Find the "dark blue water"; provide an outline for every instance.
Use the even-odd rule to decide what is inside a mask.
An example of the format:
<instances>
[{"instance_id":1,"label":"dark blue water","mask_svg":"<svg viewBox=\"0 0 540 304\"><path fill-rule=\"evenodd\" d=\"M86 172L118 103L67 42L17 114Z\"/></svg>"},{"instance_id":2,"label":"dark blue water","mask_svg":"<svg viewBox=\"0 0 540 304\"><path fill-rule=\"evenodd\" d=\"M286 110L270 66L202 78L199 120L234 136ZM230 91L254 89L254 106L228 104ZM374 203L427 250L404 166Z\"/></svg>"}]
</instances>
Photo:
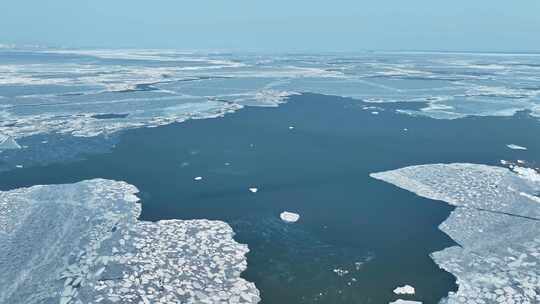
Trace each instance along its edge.
<instances>
[{"instance_id":1,"label":"dark blue water","mask_svg":"<svg viewBox=\"0 0 540 304\"><path fill-rule=\"evenodd\" d=\"M86 155L85 160L11 171L0 174L0 187L6 189L36 184L69 183L97 177L127 181L140 189L143 203L142 220L207 218L225 220L236 230L236 241L249 244L248 268L243 277L257 284L265 304L310 303L386 303L398 298L391 291L398 285L409 284L415 286L417 295L409 298L434 304L456 287L454 277L439 268L429 257L430 253L455 244L436 227L448 216L451 206L419 198L408 192L370 178L369 173L411 165L440 162L469 162L497 165L501 159L539 162L540 141L530 134L540 134L540 124L523 112L511 118L470 118L455 120L440 120L396 114L392 109L404 104L388 104L378 116L361 108L367 104L355 100L319 95L305 94L292 97L290 102L277 108L247 108L223 118L193 121L156 128L132 130L122 133L116 146L110 153ZM285 225L278 217L284 209L301 214L300 222ZM505 145L512 143L528 146L528 151L509 150ZM258 194L247 190L251 187L259 187ZM203 181L193 181L195 176L203 176ZM406 107L421 107L411 103ZM347 271L338 274L335 269Z\"/></svg>"}]
</instances>

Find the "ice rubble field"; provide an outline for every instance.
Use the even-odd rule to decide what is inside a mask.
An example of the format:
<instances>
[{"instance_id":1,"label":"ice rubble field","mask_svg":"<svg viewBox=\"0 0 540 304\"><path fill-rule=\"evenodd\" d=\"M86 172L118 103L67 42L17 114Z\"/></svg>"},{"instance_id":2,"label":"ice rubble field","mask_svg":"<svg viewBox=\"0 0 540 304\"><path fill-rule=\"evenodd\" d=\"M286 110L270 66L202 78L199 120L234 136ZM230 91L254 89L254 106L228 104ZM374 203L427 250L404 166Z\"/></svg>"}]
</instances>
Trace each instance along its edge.
<instances>
[{"instance_id":1,"label":"ice rubble field","mask_svg":"<svg viewBox=\"0 0 540 304\"><path fill-rule=\"evenodd\" d=\"M153 127L193 119L217 117L236 111L245 106L277 106L293 94L308 92L350 97L374 104L392 102L423 102L426 106L420 110L396 109L397 112L409 115L422 115L442 119L452 119L472 115L489 115L510 116L521 110L528 110L532 116L540 117L540 55L530 54L371 53L349 54L283 54L279 55L185 52L170 50L72 50L0 48L0 172L22 165L26 167L59 160L63 155L67 160L84 151L74 151L79 145L88 150L106 150L113 145L111 138L120 131L132 128ZM70 139L73 148L66 148L62 141L49 142L52 135Z\"/></svg>"},{"instance_id":2,"label":"ice rubble field","mask_svg":"<svg viewBox=\"0 0 540 304\"><path fill-rule=\"evenodd\" d=\"M144 50L98 50L0 49L0 134L8 135L15 139L31 135L54 132L79 136L91 136L111 133L128 128L160 125L195 118L218 116L246 105L275 106L295 92L309 92L351 97L370 102L419 101L428 103L422 111L401 111L408 114L425 115L437 118L455 118L470 115L513 115L517 110L531 110L533 115L540 116L540 56L533 55L489 54L459 54L369 53L353 55L301 55L271 55L212 53ZM99 120L102 114L123 114Z\"/></svg>"},{"instance_id":3,"label":"ice rubble field","mask_svg":"<svg viewBox=\"0 0 540 304\"><path fill-rule=\"evenodd\" d=\"M254 284L240 278L240 274L247 266L245 255L248 251L248 246L234 242L232 229L225 222L204 220L144 222L136 220L140 212L140 205L135 194L139 191L128 183L99 179L95 179L66 185L34 186L0 193L0 287L0 302L13 304L50 303L230 303L258 303L259 293Z\"/></svg>"},{"instance_id":4,"label":"ice rubble field","mask_svg":"<svg viewBox=\"0 0 540 304\"><path fill-rule=\"evenodd\" d=\"M540 303L540 198L534 195L540 190L540 175L532 169L516 167L513 172L505 168L482 165L458 164L437 164L413 166L395 170L371 174L372 177L392 184L426 198L445 202L456 207L447 220L442 223L439 228L457 242L459 246L454 246L432 254L432 257L439 266L457 276L458 291L449 295L442 303Z\"/></svg>"}]
</instances>

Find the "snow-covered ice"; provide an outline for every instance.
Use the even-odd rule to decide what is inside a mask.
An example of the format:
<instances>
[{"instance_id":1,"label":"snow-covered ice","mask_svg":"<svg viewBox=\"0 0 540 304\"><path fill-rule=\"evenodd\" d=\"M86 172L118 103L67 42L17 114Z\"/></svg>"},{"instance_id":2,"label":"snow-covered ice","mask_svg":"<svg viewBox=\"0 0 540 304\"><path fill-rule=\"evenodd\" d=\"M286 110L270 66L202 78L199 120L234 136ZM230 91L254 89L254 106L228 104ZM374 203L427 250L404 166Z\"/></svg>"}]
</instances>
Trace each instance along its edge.
<instances>
[{"instance_id":1,"label":"snow-covered ice","mask_svg":"<svg viewBox=\"0 0 540 304\"><path fill-rule=\"evenodd\" d=\"M395 170L371 174L373 178L382 180L427 198L444 202L457 207L439 227L444 232L450 236L459 246L453 246L432 254L432 258L439 266L457 277L458 290L449 294L442 302L446 304L461 303L540 303L540 297L540 206L537 194L540 189L540 180L536 171L530 168L516 169L517 173L506 168L483 165L455 163L456 164L437 164L413 166Z\"/></svg>"},{"instance_id":2,"label":"snow-covered ice","mask_svg":"<svg viewBox=\"0 0 540 304\"><path fill-rule=\"evenodd\" d=\"M285 211L280 214L280 218L284 221L286 222L293 223L298 221L300 217L300 215L296 213Z\"/></svg>"},{"instance_id":3,"label":"snow-covered ice","mask_svg":"<svg viewBox=\"0 0 540 304\"><path fill-rule=\"evenodd\" d=\"M204 177L198 176L193 179L196 181L201 181L203 178Z\"/></svg>"},{"instance_id":4,"label":"snow-covered ice","mask_svg":"<svg viewBox=\"0 0 540 304\"><path fill-rule=\"evenodd\" d=\"M251 187L250 189L249 187L249 191L253 193L257 193L259 189L255 187Z\"/></svg>"},{"instance_id":5,"label":"snow-covered ice","mask_svg":"<svg viewBox=\"0 0 540 304\"><path fill-rule=\"evenodd\" d=\"M409 285L403 285L405 286L398 287L393 290L394 293L397 294L405 294L414 295L415 293L415 288Z\"/></svg>"},{"instance_id":6,"label":"snow-covered ice","mask_svg":"<svg viewBox=\"0 0 540 304\"><path fill-rule=\"evenodd\" d=\"M0 303L20 304L57 303L69 304L95 303L257 303L261 298L254 284L239 277L247 266L245 255L248 251L248 246L234 242L232 228L222 221L194 220L167 220L156 222L145 222L136 220L142 210L135 194L139 191L133 186L123 182L100 179L94 179L73 184L38 186L18 189L0 193L0 299Z\"/></svg>"}]
</instances>

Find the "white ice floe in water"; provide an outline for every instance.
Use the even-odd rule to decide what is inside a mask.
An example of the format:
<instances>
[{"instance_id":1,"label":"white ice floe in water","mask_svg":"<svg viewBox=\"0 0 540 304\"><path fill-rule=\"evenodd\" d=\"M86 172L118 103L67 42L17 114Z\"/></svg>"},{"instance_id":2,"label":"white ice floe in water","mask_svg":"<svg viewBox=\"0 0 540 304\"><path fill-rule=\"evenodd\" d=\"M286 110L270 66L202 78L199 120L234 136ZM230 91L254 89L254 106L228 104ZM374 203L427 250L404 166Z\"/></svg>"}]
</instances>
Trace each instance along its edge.
<instances>
[{"instance_id":1,"label":"white ice floe in water","mask_svg":"<svg viewBox=\"0 0 540 304\"><path fill-rule=\"evenodd\" d=\"M507 147L513 150L527 150L527 148L525 147L514 144L508 144Z\"/></svg>"},{"instance_id":2,"label":"white ice floe in water","mask_svg":"<svg viewBox=\"0 0 540 304\"><path fill-rule=\"evenodd\" d=\"M21 147L11 136L5 135L4 135L0 133L0 153L2 150L15 149L21 149Z\"/></svg>"},{"instance_id":3,"label":"white ice floe in water","mask_svg":"<svg viewBox=\"0 0 540 304\"><path fill-rule=\"evenodd\" d=\"M204 177L198 176L193 179L196 181L201 181L203 178Z\"/></svg>"},{"instance_id":4,"label":"white ice floe in water","mask_svg":"<svg viewBox=\"0 0 540 304\"><path fill-rule=\"evenodd\" d=\"M136 194L139 190L127 183L101 179L94 179L73 184L40 186L18 189L0 193L0 290L0 303L20 304L59 303L256 303L260 300L259 293L254 284L246 281L239 276L247 267L245 255L248 251L248 246L234 242L232 229L225 222L202 220L168 220L156 222L145 222L136 220L141 210Z\"/></svg>"},{"instance_id":5,"label":"white ice floe in water","mask_svg":"<svg viewBox=\"0 0 540 304\"><path fill-rule=\"evenodd\" d=\"M414 295L415 293L415 288L409 285L403 285L405 286L398 287L393 290L394 293L397 294L403 294Z\"/></svg>"},{"instance_id":6,"label":"white ice floe in water","mask_svg":"<svg viewBox=\"0 0 540 304\"><path fill-rule=\"evenodd\" d=\"M482 165L456 163L458 164L436 164L415 166L373 174L371 176L430 199L443 201L457 207L439 227L444 232L450 236L460 246L454 246L432 254L432 258L439 266L457 277L458 290L449 294L441 303L540 303L540 220L540 205L535 195L540 189L540 181L536 178L530 178L530 174L517 174L506 168Z\"/></svg>"},{"instance_id":7,"label":"white ice floe in water","mask_svg":"<svg viewBox=\"0 0 540 304\"><path fill-rule=\"evenodd\" d=\"M249 187L249 191L253 193L257 193L259 189L255 187L251 187L250 189Z\"/></svg>"},{"instance_id":8,"label":"white ice floe in water","mask_svg":"<svg viewBox=\"0 0 540 304\"><path fill-rule=\"evenodd\" d=\"M419 56L403 53L398 56L383 53L350 55L311 54L307 62L302 54L282 56L258 54L228 54L166 50L61 50L33 48L29 49L4 49L0 55L0 132L16 141L33 135L52 134L84 137L107 136L126 129L159 126L194 119L218 117L238 110L245 106L276 106L285 102L291 96L304 92L350 97L369 102L423 102L430 105L419 110L396 110L400 113L450 119L473 115L513 115L520 110L531 110L531 115L540 117L539 57L512 54L511 61L502 64L501 58L508 59L508 54L492 54L481 58L476 54L459 54L459 61L453 55L436 53ZM374 114L383 112L383 107L363 107ZM17 62L1 60L12 55L17 55ZM36 55L43 59L39 64L35 62ZM70 61L58 60L69 55ZM497 69L485 68L497 65Z\"/></svg>"},{"instance_id":9,"label":"white ice floe in water","mask_svg":"<svg viewBox=\"0 0 540 304\"><path fill-rule=\"evenodd\" d=\"M293 223L298 221L300 217L300 215L296 213L285 211L280 214L280 218L284 221L286 222Z\"/></svg>"},{"instance_id":10,"label":"white ice floe in water","mask_svg":"<svg viewBox=\"0 0 540 304\"><path fill-rule=\"evenodd\" d=\"M391 304L421 304L423 303L418 301L414 301L408 300L398 299L398 300L388 303Z\"/></svg>"}]
</instances>

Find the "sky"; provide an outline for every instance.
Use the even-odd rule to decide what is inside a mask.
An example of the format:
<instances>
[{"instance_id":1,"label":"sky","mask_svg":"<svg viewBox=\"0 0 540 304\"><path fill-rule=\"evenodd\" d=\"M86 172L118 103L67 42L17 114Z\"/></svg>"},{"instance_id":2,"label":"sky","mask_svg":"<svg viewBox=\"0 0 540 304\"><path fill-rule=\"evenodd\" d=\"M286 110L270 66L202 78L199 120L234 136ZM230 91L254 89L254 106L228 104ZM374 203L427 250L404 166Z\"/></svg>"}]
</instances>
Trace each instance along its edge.
<instances>
[{"instance_id":1,"label":"sky","mask_svg":"<svg viewBox=\"0 0 540 304\"><path fill-rule=\"evenodd\" d=\"M191 50L200 49L259 51L354 51L379 50L493 51L540 51L540 0L333 0L329 1L309 0L153 0L1 0L0 5L0 44L27 44L57 47L104 48L170 48Z\"/></svg>"}]
</instances>

